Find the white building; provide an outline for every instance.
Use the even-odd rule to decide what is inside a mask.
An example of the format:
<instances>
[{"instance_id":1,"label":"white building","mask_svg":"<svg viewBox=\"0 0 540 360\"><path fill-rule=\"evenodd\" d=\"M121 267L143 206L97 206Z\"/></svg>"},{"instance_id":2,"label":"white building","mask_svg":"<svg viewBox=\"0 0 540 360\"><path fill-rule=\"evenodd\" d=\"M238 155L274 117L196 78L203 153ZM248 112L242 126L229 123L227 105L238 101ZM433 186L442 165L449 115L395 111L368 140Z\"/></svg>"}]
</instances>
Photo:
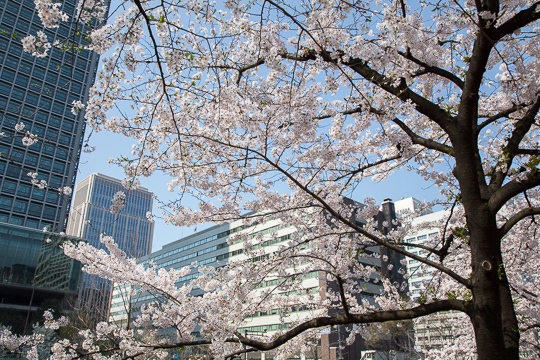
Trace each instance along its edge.
<instances>
[{"instance_id":1,"label":"white building","mask_svg":"<svg viewBox=\"0 0 540 360\"><path fill-rule=\"evenodd\" d=\"M264 248L266 254L272 253L292 239L297 231L294 227L283 223L277 220L271 220L264 223L246 227L241 219L230 223L214 226L164 246L162 249L139 259L144 263L151 261L159 268L181 268L185 266L191 266L196 267L202 265L220 267L232 261L257 260L248 258L249 255L244 252L245 241L239 239L228 242L229 237L240 232L245 233L253 242L253 248L258 249ZM282 309L273 309L268 311L252 314L245 319L245 325L240 328L239 332L264 332L268 334L288 327L287 320L294 321L310 317L312 310L300 307L292 309L284 323L281 318ZM120 288L119 286L114 289L109 320L122 323L127 322L128 314L132 310L132 317L137 314L136 310L144 303L159 300L159 296L149 293L144 293L136 299L131 299L129 287ZM301 288L304 293L318 293L329 286L324 273L317 271L313 271L302 275ZM344 326L339 332L322 335L322 343L328 348L336 346L338 342L345 344L346 331ZM375 294L379 294L381 289L380 283L368 282L361 281L365 292L360 296L369 299ZM196 277L201 275L195 271L177 281L178 287ZM276 286L277 280L269 276L268 280L259 284L261 290L272 286ZM380 259L369 258L369 265L381 267ZM344 338L340 341L335 337L339 334ZM374 252L378 252L379 248L369 249ZM325 353L323 348L321 357L325 358ZM327 348L326 357L327 359L330 352ZM126 300L131 301L131 305L126 304Z\"/></svg>"}]
</instances>

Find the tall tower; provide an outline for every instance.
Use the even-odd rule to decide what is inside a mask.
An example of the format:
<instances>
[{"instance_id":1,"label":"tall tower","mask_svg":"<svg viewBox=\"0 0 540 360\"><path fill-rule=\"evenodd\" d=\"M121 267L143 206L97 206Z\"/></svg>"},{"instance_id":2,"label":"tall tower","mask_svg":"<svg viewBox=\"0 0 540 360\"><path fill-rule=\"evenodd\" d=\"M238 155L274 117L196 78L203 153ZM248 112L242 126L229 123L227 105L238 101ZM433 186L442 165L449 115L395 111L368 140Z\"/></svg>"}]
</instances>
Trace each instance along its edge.
<instances>
[{"instance_id":1,"label":"tall tower","mask_svg":"<svg viewBox=\"0 0 540 360\"><path fill-rule=\"evenodd\" d=\"M73 205L68 222L67 233L83 238L96 247L100 248L104 247L99 240L101 234L112 236L121 249L130 257L139 257L147 255L152 251L153 224L145 215L152 210L152 193L145 188L140 187L134 190L126 190L122 185L121 181L101 174L94 173L77 184ZM112 289L111 282L94 275L84 274L83 281L79 295L79 307L91 322L106 321ZM117 213L112 213L110 209L113 197L119 190L126 194L124 207Z\"/></svg>"},{"instance_id":2,"label":"tall tower","mask_svg":"<svg viewBox=\"0 0 540 360\"><path fill-rule=\"evenodd\" d=\"M42 29L49 41L64 40L76 32L77 23L61 23L58 28L44 30L32 0L0 0L0 130L5 136L0 137L0 222L36 228L46 227L55 232L64 231L72 195L60 194L53 188L73 187L83 139L85 125L82 112L76 115L71 112L73 101L84 101L94 80L99 57L90 51L60 51L54 48L48 56L39 58L23 51L20 39L30 34L35 36ZM25 130L37 135L40 141L30 146L24 146L14 129L19 122L25 123ZM63 0L61 10L71 16L76 15L76 0ZM52 188L40 188L31 184L28 172L37 172L39 180L45 180Z\"/></svg>"}]
</instances>

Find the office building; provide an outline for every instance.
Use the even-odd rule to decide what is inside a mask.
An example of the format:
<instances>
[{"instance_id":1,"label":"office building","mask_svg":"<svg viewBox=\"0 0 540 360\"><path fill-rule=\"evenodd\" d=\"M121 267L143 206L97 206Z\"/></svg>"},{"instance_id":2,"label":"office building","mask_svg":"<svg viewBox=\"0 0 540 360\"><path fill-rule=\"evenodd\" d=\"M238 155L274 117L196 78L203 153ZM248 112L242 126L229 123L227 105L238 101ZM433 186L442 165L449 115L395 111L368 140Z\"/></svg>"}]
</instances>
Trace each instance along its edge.
<instances>
[{"instance_id":1,"label":"office building","mask_svg":"<svg viewBox=\"0 0 540 360\"><path fill-rule=\"evenodd\" d=\"M101 234L112 236L118 245L129 257L137 258L151 253L153 232L153 222L147 218L147 213L152 211L153 194L145 188L141 187L127 191L121 181L101 174L94 173L76 185L73 205L68 222L67 233L84 239L94 246L100 248L104 247L99 240ZM83 281L79 296L79 308L91 322L105 321L107 317L112 288L111 282L94 275L84 274ZM125 193L125 206L117 213L111 212L112 199L116 193L121 191Z\"/></svg>"},{"instance_id":2,"label":"office building","mask_svg":"<svg viewBox=\"0 0 540 360\"><path fill-rule=\"evenodd\" d=\"M424 354L432 350L436 350L454 343L455 339L465 334L468 330L462 326L466 314L454 312L443 312L420 318L414 320L414 340L417 351ZM407 268L410 296L413 301L418 302L433 295L433 289L439 288L439 272L431 267L413 259L407 258ZM442 242L440 229L450 215L449 211L443 210L416 217L412 221L412 226L424 225L422 229L417 232L406 237L405 241L408 243L429 246L434 246ZM428 256L429 252L413 245L406 248L416 255ZM438 260L433 254L429 259Z\"/></svg>"},{"instance_id":3,"label":"office building","mask_svg":"<svg viewBox=\"0 0 540 360\"><path fill-rule=\"evenodd\" d=\"M85 123L81 111L75 116L71 111L73 101L84 101L95 77L98 60L97 54L87 51L63 51L52 49L47 57L36 57L23 51L21 39L28 35L36 35L41 29L46 34L49 41L63 41L75 33L77 22L63 22L57 28L44 30L32 0L0 0L0 130L5 136L0 137L0 222L40 229L46 227L53 232L64 231L72 195L58 193L57 188L73 187L82 145ZM77 0L63 0L61 4L61 10L72 17L76 14ZM30 146L22 145L22 135L26 130L36 135L39 141ZM42 188L32 185L28 172L37 173L37 179L46 181L50 187ZM15 125L22 122L25 126L23 130L16 132Z\"/></svg>"},{"instance_id":4,"label":"office building","mask_svg":"<svg viewBox=\"0 0 540 360\"><path fill-rule=\"evenodd\" d=\"M246 252L243 238L251 239L254 249L264 249L264 254L270 254L286 245L294 238L299 236L299 229L278 220L273 220L246 226L242 220L232 222L211 227L164 246L162 249L139 259L144 264L151 262L158 268L179 269L185 266L191 266L193 271L179 280L176 284L179 287L200 275L196 269L201 265L216 267L223 266L231 262L257 261L258 256ZM154 301L161 302L166 300L156 293L141 291L133 292L129 284L120 284L115 287L111 304L110 321L123 325L138 315L141 305ZM293 307L283 321L283 309L274 309L253 314L245 319L245 324L237 331L253 334L264 332L270 334L288 327L290 322L302 320L312 315L313 309L306 307ZM359 343L346 346L347 326L336 326L333 330L323 334L321 343L315 352L319 352L318 358L331 359L337 347L342 345L341 355L352 359L360 356ZM327 281L325 272L313 271L301 275L301 293L306 295L324 293L326 288L336 290L331 281ZM379 294L382 287L380 281L375 280L375 274L373 281L358 280L363 292L358 297L372 302L374 294ZM270 277L256 286L262 291L276 287L275 291L280 293L285 291L277 287L278 281L274 278ZM358 259L366 265L381 267L380 257L374 258L368 257ZM270 357L270 353L265 355L259 354L249 354L249 358ZM366 250L377 253L380 248L375 246ZM196 296L203 293L201 289L195 289L192 294ZM365 224L365 220L355 219L357 222ZM364 205L354 203L358 208ZM245 234L241 239L235 236Z\"/></svg>"},{"instance_id":5,"label":"office building","mask_svg":"<svg viewBox=\"0 0 540 360\"><path fill-rule=\"evenodd\" d=\"M38 310L43 311L50 307L64 311L68 311L73 307L79 288L82 273L80 263L66 256L58 245L66 241L78 242L82 239L50 233L10 224L0 223L0 324L11 327L14 332L18 333L29 332L32 328L31 323L43 321L39 317Z\"/></svg>"}]
</instances>

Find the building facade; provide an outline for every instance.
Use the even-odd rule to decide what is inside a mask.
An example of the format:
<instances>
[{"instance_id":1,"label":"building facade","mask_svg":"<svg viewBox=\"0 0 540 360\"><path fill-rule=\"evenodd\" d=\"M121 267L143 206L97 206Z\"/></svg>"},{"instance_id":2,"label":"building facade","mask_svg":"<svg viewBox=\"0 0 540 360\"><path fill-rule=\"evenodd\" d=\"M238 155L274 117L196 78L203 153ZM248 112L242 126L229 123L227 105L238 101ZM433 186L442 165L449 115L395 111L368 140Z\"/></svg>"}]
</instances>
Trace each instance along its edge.
<instances>
[{"instance_id":1,"label":"building facade","mask_svg":"<svg viewBox=\"0 0 540 360\"><path fill-rule=\"evenodd\" d=\"M254 248L263 249L265 254L270 254L284 246L296 236L298 231L295 227L276 220L272 220L247 227L241 219L233 222L219 225L203 230L164 246L161 250L152 253L140 259L143 264L152 262L156 268L175 269L191 266L194 270L189 274L178 280L176 284L179 287L200 275L196 269L201 265L216 267L223 266L230 262L257 261L245 252L245 242L239 238L229 239L232 235L245 234L247 238L252 239ZM145 303L166 301L158 294L147 292L132 292L129 284L118 284L113 291L109 320L123 326L129 321L138 315L140 306ZM340 352L343 358L358 358L360 354L359 344L346 345L347 330L345 325L335 327L332 331L322 334L320 344L314 347L313 352L319 358L329 360L335 358L335 348L343 346ZM245 319L245 324L237 330L242 333L255 334L270 334L289 327L288 320L283 321L281 308L268 311L255 313ZM314 271L302 274L301 289L306 294L324 292L334 286L328 281L324 272ZM364 291L359 297L370 300L374 294L379 294L382 288L381 282L358 280ZM300 307L291 310L286 317L291 321L306 319L311 316L313 310ZM278 281L271 277L258 285L262 291L275 287ZM361 259L360 263L365 261L365 265L381 267L380 258ZM269 358L272 354L259 354L248 354L248 358ZM202 295L202 290L195 289L193 295ZM380 248L375 246L368 251L378 252ZM360 219L354 219L362 223L366 222ZM363 205L355 203L358 207Z\"/></svg>"},{"instance_id":2,"label":"building facade","mask_svg":"<svg viewBox=\"0 0 540 360\"><path fill-rule=\"evenodd\" d=\"M153 228L153 222L147 218L147 213L152 211L153 194L145 188L140 187L129 191L124 188L121 181L101 174L94 173L77 184L74 197L73 207L70 213L67 230L68 234L80 237L86 240L95 247L102 248L100 241L100 234L112 236L121 250L125 252L128 257L137 258L150 254L152 248ZM107 317L112 289L111 282L94 275L84 274L82 286L79 295L79 307L91 322L105 321ZM125 205L118 213L111 212L112 199L116 193L121 191L125 193Z\"/></svg>"},{"instance_id":3,"label":"building facade","mask_svg":"<svg viewBox=\"0 0 540 360\"><path fill-rule=\"evenodd\" d=\"M467 332L462 328L463 318L467 316L463 313L451 312L443 312L420 318L414 320L414 341L417 351L424 354L432 350L436 350L453 343L460 336ZM439 282L439 272L431 267L416 260L407 258L407 268L410 296L412 300L419 303L432 294L432 289L438 288ZM416 217L412 221L412 225L430 224L414 234L410 234L405 240L408 243L421 245L432 246L441 241L440 225L451 215L449 211L443 210ZM427 256L429 252L413 245L406 248L415 254ZM431 256L430 259L437 260L436 256Z\"/></svg>"},{"instance_id":4,"label":"building facade","mask_svg":"<svg viewBox=\"0 0 540 360\"><path fill-rule=\"evenodd\" d=\"M85 126L82 112L75 115L71 111L73 101L84 101L94 80L99 57L90 51L61 51L53 48L47 57L36 57L23 51L20 39L28 35L35 35L41 30L45 32L49 41L62 41L74 34L77 26L76 22L64 22L54 29L44 29L35 9L34 0L0 0L0 131L4 134L0 140L0 222L35 228L45 227L56 232L64 231L71 201L71 195L59 193L58 188L73 187L82 145ZM63 0L60 9L73 17L77 10L77 0ZM38 136L39 141L30 146L22 145L22 134L27 131ZM47 181L49 188L41 188L32 185L28 172L37 173L37 179ZM22 131L15 131L15 125L22 122L25 126Z\"/></svg>"},{"instance_id":5,"label":"building facade","mask_svg":"<svg viewBox=\"0 0 540 360\"><path fill-rule=\"evenodd\" d=\"M81 264L65 255L59 245L66 241L80 241L82 239L45 232L10 224L0 223L0 324L12 327L13 331L17 333L29 332L32 328L31 323L43 321L37 314L40 307L44 306L44 310L50 307L62 310L68 310L72 308L79 290L79 286L82 274L81 269Z\"/></svg>"}]
</instances>

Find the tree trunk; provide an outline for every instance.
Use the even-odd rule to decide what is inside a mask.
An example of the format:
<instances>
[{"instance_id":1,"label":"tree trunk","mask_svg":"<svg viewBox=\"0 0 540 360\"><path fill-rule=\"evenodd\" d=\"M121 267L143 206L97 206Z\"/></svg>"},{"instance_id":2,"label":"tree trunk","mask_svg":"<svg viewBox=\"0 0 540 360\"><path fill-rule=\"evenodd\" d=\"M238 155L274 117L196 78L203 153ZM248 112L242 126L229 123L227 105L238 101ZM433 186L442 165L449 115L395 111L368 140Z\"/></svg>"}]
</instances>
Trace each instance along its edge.
<instances>
[{"instance_id":1,"label":"tree trunk","mask_svg":"<svg viewBox=\"0 0 540 360\"><path fill-rule=\"evenodd\" d=\"M513 338L508 336L505 331L508 326L512 327L515 316L508 283L501 279L504 272L500 246L500 239L497 233L495 218L486 210L487 206L479 206L471 216L467 215L470 234L470 241L472 261L472 273L471 278L473 298L469 315L473 325L477 344L478 360L515 359L520 358L511 355L515 352L517 356L517 345L508 347L508 353L511 357L506 356L506 339L509 345L513 344Z\"/></svg>"}]
</instances>

